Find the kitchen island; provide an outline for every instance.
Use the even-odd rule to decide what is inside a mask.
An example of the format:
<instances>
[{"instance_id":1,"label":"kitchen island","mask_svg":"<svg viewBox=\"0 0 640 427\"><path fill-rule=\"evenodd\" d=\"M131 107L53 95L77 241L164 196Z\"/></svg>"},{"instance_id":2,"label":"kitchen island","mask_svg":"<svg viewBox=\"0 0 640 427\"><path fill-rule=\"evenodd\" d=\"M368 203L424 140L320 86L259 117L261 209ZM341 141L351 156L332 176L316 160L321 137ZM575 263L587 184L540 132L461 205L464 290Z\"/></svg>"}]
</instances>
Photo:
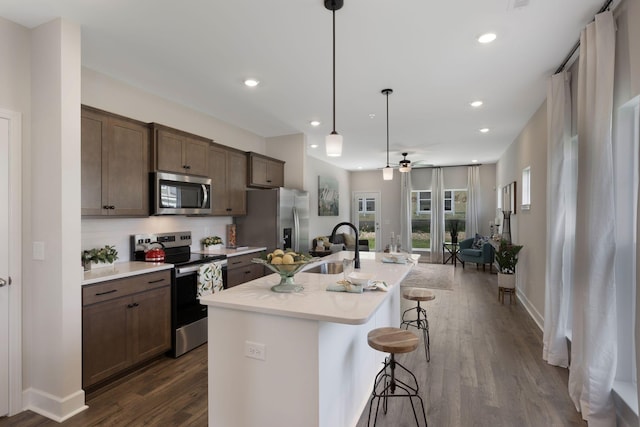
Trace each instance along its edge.
<instances>
[{"instance_id":1,"label":"kitchen island","mask_svg":"<svg viewBox=\"0 0 640 427\"><path fill-rule=\"evenodd\" d=\"M361 271L373 274L375 279L385 281L389 287L388 292L368 291L361 293L327 292L326 287L342 279L342 274L335 275L300 272L295 277L296 282L304 286L303 292L282 294L269 289L281 279L276 273L201 299L201 303L208 305L208 370L209 426L241 427L258 426L264 427L297 426L314 427L355 426L368 400L375 375L386 355L371 349L367 343L367 333L376 327L400 325L400 283L414 264L390 264L382 262L383 253L361 253ZM344 251L324 258L319 262L329 262L353 257L353 252Z\"/></svg>"}]
</instances>

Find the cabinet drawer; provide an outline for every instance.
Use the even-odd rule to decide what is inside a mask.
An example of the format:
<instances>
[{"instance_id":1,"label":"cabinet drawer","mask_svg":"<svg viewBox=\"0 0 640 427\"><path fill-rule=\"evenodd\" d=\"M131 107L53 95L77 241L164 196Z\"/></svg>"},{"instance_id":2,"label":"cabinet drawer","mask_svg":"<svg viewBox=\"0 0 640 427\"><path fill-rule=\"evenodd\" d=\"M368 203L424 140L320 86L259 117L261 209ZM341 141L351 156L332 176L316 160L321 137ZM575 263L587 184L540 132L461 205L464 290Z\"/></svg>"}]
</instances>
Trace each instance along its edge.
<instances>
[{"instance_id":1,"label":"cabinet drawer","mask_svg":"<svg viewBox=\"0 0 640 427\"><path fill-rule=\"evenodd\" d=\"M260 258L263 252L256 252L247 254L230 257L229 256L227 260L228 270L239 268L246 267L250 265L253 265L252 260L254 258Z\"/></svg>"},{"instance_id":2,"label":"cabinet drawer","mask_svg":"<svg viewBox=\"0 0 640 427\"><path fill-rule=\"evenodd\" d=\"M91 285L84 286L82 290L83 306L85 306L149 290L164 286L169 286L171 282L170 270L156 272L129 277Z\"/></svg>"},{"instance_id":3,"label":"cabinet drawer","mask_svg":"<svg viewBox=\"0 0 640 427\"><path fill-rule=\"evenodd\" d=\"M262 264L256 264L252 263L251 265L246 265L242 267L233 269L228 271L227 286L229 288L264 276L264 268Z\"/></svg>"}]
</instances>

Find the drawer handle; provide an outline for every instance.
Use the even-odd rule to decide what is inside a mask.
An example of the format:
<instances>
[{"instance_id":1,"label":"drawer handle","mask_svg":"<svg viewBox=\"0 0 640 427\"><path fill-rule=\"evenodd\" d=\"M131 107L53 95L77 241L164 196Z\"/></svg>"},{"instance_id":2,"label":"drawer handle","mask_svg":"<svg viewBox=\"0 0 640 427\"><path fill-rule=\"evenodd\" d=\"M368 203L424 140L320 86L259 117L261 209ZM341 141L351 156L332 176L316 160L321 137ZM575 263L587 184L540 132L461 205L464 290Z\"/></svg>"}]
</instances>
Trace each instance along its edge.
<instances>
[{"instance_id":1,"label":"drawer handle","mask_svg":"<svg viewBox=\"0 0 640 427\"><path fill-rule=\"evenodd\" d=\"M131 303L133 304L128 304L128 306L126 307L131 308L137 307L140 305L137 303Z\"/></svg>"},{"instance_id":2,"label":"drawer handle","mask_svg":"<svg viewBox=\"0 0 640 427\"><path fill-rule=\"evenodd\" d=\"M150 284L162 282L166 279L162 278L160 279L149 281L148 280L148 284Z\"/></svg>"},{"instance_id":3,"label":"drawer handle","mask_svg":"<svg viewBox=\"0 0 640 427\"><path fill-rule=\"evenodd\" d=\"M96 296L100 296L117 292L117 289L113 289L108 291L102 292L100 292L95 294Z\"/></svg>"},{"instance_id":4,"label":"drawer handle","mask_svg":"<svg viewBox=\"0 0 640 427\"><path fill-rule=\"evenodd\" d=\"M236 265L236 264L240 264L243 262L241 261L234 261L236 262L232 262L231 264Z\"/></svg>"},{"instance_id":5,"label":"drawer handle","mask_svg":"<svg viewBox=\"0 0 640 427\"><path fill-rule=\"evenodd\" d=\"M266 180L267 183L271 183L273 181L271 180Z\"/></svg>"}]
</instances>

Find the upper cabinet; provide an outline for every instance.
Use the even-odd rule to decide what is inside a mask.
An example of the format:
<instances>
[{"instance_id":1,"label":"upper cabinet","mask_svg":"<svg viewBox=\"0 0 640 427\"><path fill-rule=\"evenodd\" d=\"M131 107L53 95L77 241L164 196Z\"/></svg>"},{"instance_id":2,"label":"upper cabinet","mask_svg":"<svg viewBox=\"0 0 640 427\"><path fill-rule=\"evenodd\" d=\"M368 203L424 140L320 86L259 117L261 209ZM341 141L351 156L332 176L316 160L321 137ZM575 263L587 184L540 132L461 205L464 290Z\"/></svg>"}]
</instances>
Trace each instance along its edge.
<instances>
[{"instance_id":1,"label":"upper cabinet","mask_svg":"<svg viewBox=\"0 0 640 427\"><path fill-rule=\"evenodd\" d=\"M284 186L284 166L285 162L280 160L261 155L253 152L248 152L248 186L260 188L275 188Z\"/></svg>"},{"instance_id":2,"label":"upper cabinet","mask_svg":"<svg viewBox=\"0 0 640 427\"><path fill-rule=\"evenodd\" d=\"M208 155L208 150L212 140L154 123L152 125L153 131L152 160L157 170L193 175L209 176Z\"/></svg>"},{"instance_id":3,"label":"upper cabinet","mask_svg":"<svg viewBox=\"0 0 640 427\"><path fill-rule=\"evenodd\" d=\"M81 211L83 216L148 216L149 208L149 181L148 177L149 167L149 149L150 139L148 125L140 122L90 107L81 106Z\"/></svg>"},{"instance_id":4,"label":"upper cabinet","mask_svg":"<svg viewBox=\"0 0 640 427\"><path fill-rule=\"evenodd\" d=\"M246 193L247 157L245 153L234 149L222 146L213 143L209 149L209 167L210 171L209 176L212 180L211 198L212 200L212 215L218 215L233 216L246 215Z\"/></svg>"}]
</instances>

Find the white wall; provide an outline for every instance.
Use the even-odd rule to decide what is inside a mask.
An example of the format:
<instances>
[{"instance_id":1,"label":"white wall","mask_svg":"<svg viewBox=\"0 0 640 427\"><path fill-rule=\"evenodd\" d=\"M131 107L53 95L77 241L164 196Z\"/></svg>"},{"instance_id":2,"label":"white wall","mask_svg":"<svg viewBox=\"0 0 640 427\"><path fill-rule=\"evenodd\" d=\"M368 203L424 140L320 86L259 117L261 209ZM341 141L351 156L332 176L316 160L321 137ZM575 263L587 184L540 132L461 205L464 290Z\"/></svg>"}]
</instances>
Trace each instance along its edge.
<instances>
[{"instance_id":1,"label":"white wall","mask_svg":"<svg viewBox=\"0 0 640 427\"><path fill-rule=\"evenodd\" d=\"M511 216L511 232L513 243L525 245L520 253L517 274L517 286L524 303L540 327L543 321L545 293L546 247L546 191L547 119L547 110L545 101L534 114L520 134L501 157L497 165L496 178L496 185L498 189L515 180L517 189L516 214ZM531 210L521 211L522 170L527 166L531 166Z\"/></svg>"},{"instance_id":2,"label":"white wall","mask_svg":"<svg viewBox=\"0 0 640 427\"><path fill-rule=\"evenodd\" d=\"M79 261L80 245L80 26L58 19L33 29L31 50L32 130L31 175L33 179L30 190L31 219L27 227L31 228L30 239L44 244L44 259L36 260L26 255L24 259L25 279L24 346L26 365L24 402L26 407L56 420L61 421L84 408L84 393L81 387L81 270ZM24 248L31 248L31 241L27 240Z\"/></svg>"},{"instance_id":3,"label":"white wall","mask_svg":"<svg viewBox=\"0 0 640 427\"><path fill-rule=\"evenodd\" d=\"M305 174L305 190L309 191L310 201L309 238L311 240L316 237L330 234L334 226L340 222L345 221L350 221L351 199L351 186L349 172L340 168L331 165L321 160L308 156L307 158ZM333 176L338 181L339 189L339 216L318 216L318 176Z\"/></svg>"},{"instance_id":4,"label":"white wall","mask_svg":"<svg viewBox=\"0 0 640 427\"><path fill-rule=\"evenodd\" d=\"M306 148L306 135L302 133L266 138L266 155L275 158L285 161L285 178L284 187L302 190L306 190L305 186Z\"/></svg>"}]
</instances>

